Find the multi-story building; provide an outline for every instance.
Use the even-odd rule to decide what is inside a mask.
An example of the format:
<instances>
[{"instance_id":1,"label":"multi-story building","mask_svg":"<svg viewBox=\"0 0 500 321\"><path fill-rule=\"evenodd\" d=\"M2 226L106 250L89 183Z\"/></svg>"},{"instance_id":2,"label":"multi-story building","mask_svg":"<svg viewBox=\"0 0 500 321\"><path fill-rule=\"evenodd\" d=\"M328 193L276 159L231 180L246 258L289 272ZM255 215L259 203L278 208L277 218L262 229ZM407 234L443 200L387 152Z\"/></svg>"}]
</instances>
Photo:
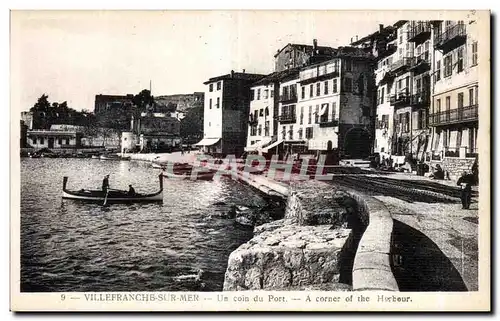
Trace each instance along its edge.
<instances>
[{"instance_id":1,"label":"multi-story building","mask_svg":"<svg viewBox=\"0 0 500 321\"><path fill-rule=\"evenodd\" d=\"M318 46L317 39L313 39L313 45L295 44L289 44L278 50L274 56L275 62L275 72L291 69L304 66L311 62L311 57L314 57L314 62L319 62L333 58L332 57L333 48L324 46Z\"/></svg>"},{"instance_id":2,"label":"multi-story building","mask_svg":"<svg viewBox=\"0 0 500 321\"><path fill-rule=\"evenodd\" d=\"M195 145L203 146L205 152L220 155L234 154L237 155L242 154L247 140L248 123L251 97L251 93L250 89L253 83L263 78L264 75L230 71L232 73L212 78L205 82L206 88L204 102L204 138Z\"/></svg>"},{"instance_id":3,"label":"multi-story building","mask_svg":"<svg viewBox=\"0 0 500 321\"><path fill-rule=\"evenodd\" d=\"M464 170L470 170L477 156L478 106L478 63L478 37L475 21L433 21L431 31L433 42L433 57L431 70L433 75L432 108L429 117L429 125L432 129L432 143L428 149L431 153L430 159L431 163L440 163L445 171L449 171L450 177L457 177Z\"/></svg>"},{"instance_id":4,"label":"multi-story building","mask_svg":"<svg viewBox=\"0 0 500 321\"><path fill-rule=\"evenodd\" d=\"M101 115L113 109L121 109L133 106L133 100L134 96L133 94L121 95L107 95L99 94L95 96L95 100L94 115Z\"/></svg>"},{"instance_id":5,"label":"multi-story building","mask_svg":"<svg viewBox=\"0 0 500 321\"><path fill-rule=\"evenodd\" d=\"M26 131L28 140L27 144L34 148L40 149L43 148L55 149L66 148L78 148L82 146L82 140L83 134L81 128L77 126L65 125L52 125L49 130L41 129L34 129Z\"/></svg>"}]
</instances>

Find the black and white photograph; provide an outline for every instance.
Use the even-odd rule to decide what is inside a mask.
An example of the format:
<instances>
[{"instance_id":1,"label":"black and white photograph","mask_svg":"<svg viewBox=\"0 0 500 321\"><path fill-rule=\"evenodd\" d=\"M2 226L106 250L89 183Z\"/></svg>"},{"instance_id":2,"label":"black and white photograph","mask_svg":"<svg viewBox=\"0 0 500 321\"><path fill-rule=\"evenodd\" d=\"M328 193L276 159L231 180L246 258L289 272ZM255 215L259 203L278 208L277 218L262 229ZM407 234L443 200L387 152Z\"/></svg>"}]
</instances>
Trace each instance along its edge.
<instances>
[{"instance_id":1,"label":"black and white photograph","mask_svg":"<svg viewBox=\"0 0 500 321\"><path fill-rule=\"evenodd\" d=\"M43 309L43 305L14 298L30 295L58 294L39 300L61 311L74 304L101 311L107 304L138 303L138 310L183 310L324 310L449 310L489 311L490 265L490 160L490 16L488 11L289 11L240 10L142 11L96 10L82 11L12 10L10 15L11 155L11 229L18 232L11 234L11 310ZM444 304L418 294L443 295ZM459 301L447 302L446 294L458 294Z\"/></svg>"}]
</instances>

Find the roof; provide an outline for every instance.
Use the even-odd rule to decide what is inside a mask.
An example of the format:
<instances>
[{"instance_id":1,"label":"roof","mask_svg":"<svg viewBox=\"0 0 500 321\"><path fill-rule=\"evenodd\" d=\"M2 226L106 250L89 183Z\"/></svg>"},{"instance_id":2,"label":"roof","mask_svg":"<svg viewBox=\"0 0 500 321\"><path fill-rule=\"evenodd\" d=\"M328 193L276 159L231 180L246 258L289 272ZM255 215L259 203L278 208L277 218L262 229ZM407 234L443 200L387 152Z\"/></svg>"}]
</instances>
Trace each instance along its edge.
<instances>
[{"instance_id":1,"label":"roof","mask_svg":"<svg viewBox=\"0 0 500 321\"><path fill-rule=\"evenodd\" d=\"M399 28L400 27L409 21L407 20L401 20L397 21L393 26L396 28Z\"/></svg>"},{"instance_id":2,"label":"roof","mask_svg":"<svg viewBox=\"0 0 500 321\"><path fill-rule=\"evenodd\" d=\"M381 35L381 31L379 30L375 32L356 41L351 43L351 46L356 46L365 42L376 38L380 35ZM384 28L383 27L382 32L383 34L387 34L393 32L395 27L391 26L388 26Z\"/></svg>"},{"instance_id":3,"label":"roof","mask_svg":"<svg viewBox=\"0 0 500 321\"><path fill-rule=\"evenodd\" d=\"M299 50L303 50L307 52L312 52L313 48L313 45L295 44L290 43L278 50L274 57L276 57L286 48L290 46L291 47L293 47ZM323 54L328 54L333 48L325 46L317 46L316 48Z\"/></svg>"},{"instance_id":4,"label":"roof","mask_svg":"<svg viewBox=\"0 0 500 321\"><path fill-rule=\"evenodd\" d=\"M235 73L226 74L224 75L211 78L208 81L204 82L205 85L214 82L221 80L226 80L230 79L237 80L256 81L264 77L265 77L265 75L257 74L244 73L238 72L233 72Z\"/></svg>"},{"instance_id":5,"label":"roof","mask_svg":"<svg viewBox=\"0 0 500 321\"><path fill-rule=\"evenodd\" d=\"M295 67L297 68L293 68L277 72L274 72L268 75L254 83L252 86L255 86L267 84L273 82L281 81L282 80L295 77L299 78L299 73L300 67Z\"/></svg>"}]
</instances>

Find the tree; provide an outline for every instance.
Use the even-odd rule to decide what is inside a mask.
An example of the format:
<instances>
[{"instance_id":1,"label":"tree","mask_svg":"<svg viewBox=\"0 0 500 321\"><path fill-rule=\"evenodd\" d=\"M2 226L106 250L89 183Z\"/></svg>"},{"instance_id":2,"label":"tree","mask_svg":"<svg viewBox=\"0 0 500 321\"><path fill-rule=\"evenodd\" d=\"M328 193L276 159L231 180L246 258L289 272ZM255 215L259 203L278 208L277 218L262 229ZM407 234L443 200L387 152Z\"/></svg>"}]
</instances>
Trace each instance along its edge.
<instances>
[{"instance_id":1,"label":"tree","mask_svg":"<svg viewBox=\"0 0 500 321\"><path fill-rule=\"evenodd\" d=\"M152 96L150 91L146 89L144 89L138 94L134 96L132 100L135 106L137 106L139 110L144 111L145 111L149 108L153 108L154 106L154 97Z\"/></svg>"},{"instance_id":2,"label":"tree","mask_svg":"<svg viewBox=\"0 0 500 321\"><path fill-rule=\"evenodd\" d=\"M186 116L181 120L180 129L180 134L183 140L189 143L195 143L203 137L203 129L204 111L203 107L194 107L196 108L191 108L186 112Z\"/></svg>"},{"instance_id":3,"label":"tree","mask_svg":"<svg viewBox=\"0 0 500 321\"><path fill-rule=\"evenodd\" d=\"M50 107L50 104L48 100L48 96L44 94L39 98L38 99L36 104L29 110L33 112L36 111L48 111Z\"/></svg>"}]
</instances>

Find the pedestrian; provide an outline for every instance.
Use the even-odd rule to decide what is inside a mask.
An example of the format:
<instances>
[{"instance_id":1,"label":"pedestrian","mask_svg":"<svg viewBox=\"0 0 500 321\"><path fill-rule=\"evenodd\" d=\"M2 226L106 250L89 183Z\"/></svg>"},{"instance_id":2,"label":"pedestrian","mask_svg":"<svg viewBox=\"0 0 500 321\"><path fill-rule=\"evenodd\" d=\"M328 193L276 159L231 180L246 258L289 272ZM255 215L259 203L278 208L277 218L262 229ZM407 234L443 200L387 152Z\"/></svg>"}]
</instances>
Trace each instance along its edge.
<instances>
[{"instance_id":1,"label":"pedestrian","mask_svg":"<svg viewBox=\"0 0 500 321\"><path fill-rule=\"evenodd\" d=\"M471 176L466 173L468 172L463 172L461 177L458 180L456 185L461 186L461 195L462 209L469 209L471 201L471 188L472 180Z\"/></svg>"},{"instance_id":2,"label":"pedestrian","mask_svg":"<svg viewBox=\"0 0 500 321\"><path fill-rule=\"evenodd\" d=\"M135 189L131 186L133 185L129 185L128 197L129 196L134 196L136 194Z\"/></svg>"},{"instance_id":3,"label":"pedestrian","mask_svg":"<svg viewBox=\"0 0 500 321\"><path fill-rule=\"evenodd\" d=\"M104 177L104 178L102 182L102 191L107 192L107 191L109 188L109 174L105 176Z\"/></svg>"}]
</instances>

